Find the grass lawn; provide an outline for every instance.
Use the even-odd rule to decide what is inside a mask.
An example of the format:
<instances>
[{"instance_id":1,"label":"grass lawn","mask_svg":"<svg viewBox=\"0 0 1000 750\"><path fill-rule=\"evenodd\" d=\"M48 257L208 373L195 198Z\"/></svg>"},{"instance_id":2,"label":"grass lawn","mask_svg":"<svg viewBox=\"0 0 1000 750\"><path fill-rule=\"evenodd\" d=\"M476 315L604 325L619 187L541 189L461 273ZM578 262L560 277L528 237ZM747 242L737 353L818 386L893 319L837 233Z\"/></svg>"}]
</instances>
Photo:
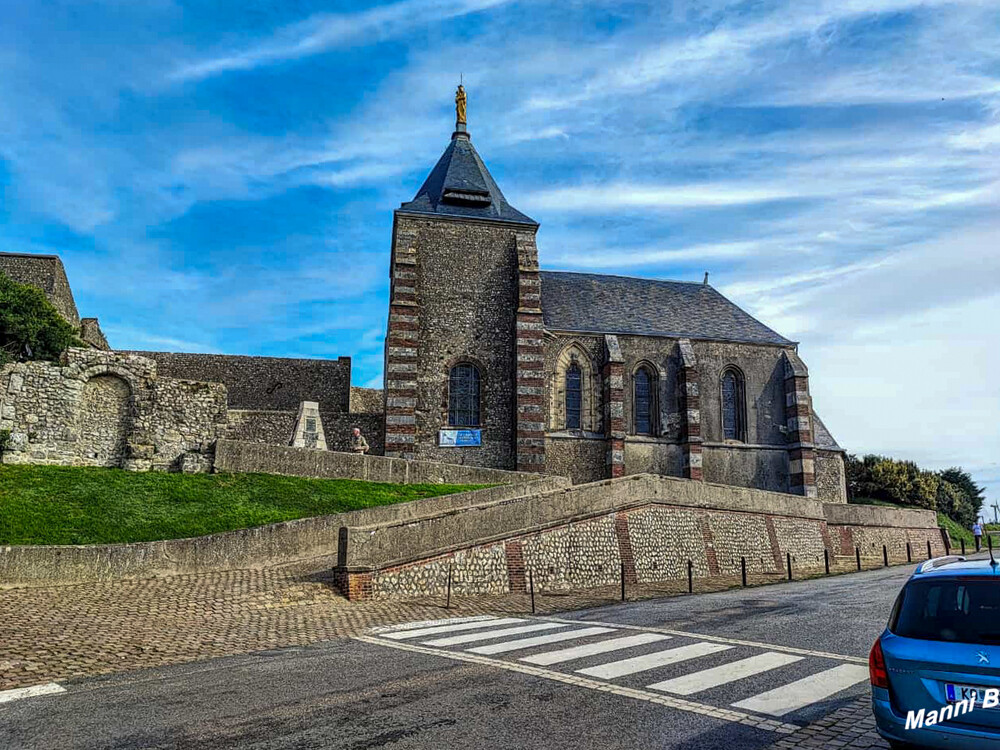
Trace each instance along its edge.
<instances>
[{"instance_id":1,"label":"grass lawn","mask_svg":"<svg viewBox=\"0 0 1000 750\"><path fill-rule=\"evenodd\" d=\"M0 544L89 544L134 542L191 537L302 518L402 502L481 488L485 485L387 484L335 479L312 479L261 474L213 474L137 473L114 469L41 466L0 465Z\"/></svg>"}]
</instances>

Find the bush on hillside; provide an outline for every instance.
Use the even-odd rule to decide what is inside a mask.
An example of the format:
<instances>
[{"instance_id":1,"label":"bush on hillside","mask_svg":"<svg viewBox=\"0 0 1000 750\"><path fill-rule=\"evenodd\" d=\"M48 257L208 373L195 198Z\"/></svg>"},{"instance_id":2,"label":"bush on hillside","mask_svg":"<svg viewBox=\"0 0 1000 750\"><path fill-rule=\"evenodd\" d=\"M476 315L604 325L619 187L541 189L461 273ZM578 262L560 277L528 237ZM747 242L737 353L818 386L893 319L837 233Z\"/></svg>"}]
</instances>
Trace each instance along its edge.
<instances>
[{"instance_id":1,"label":"bush on hillside","mask_svg":"<svg viewBox=\"0 0 1000 750\"><path fill-rule=\"evenodd\" d=\"M906 506L938 511L965 527L971 526L979 514L984 500L984 492L963 469L956 467L940 472L924 471L913 461L904 461L876 455L855 456L848 455L845 462L848 495L851 500L866 498Z\"/></svg>"},{"instance_id":2,"label":"bush on hillside","mask_svg":"<svg viewBox=\"0 0 1000 750\"><path fill-rule=\"evenodd\" d=\"M15 361L38 360L57 360L68 347L79 344L75 330L62 317L41 291L29 285L17 283L4 274L0 272L0 365Z\"/></svg>"}]
</instances>

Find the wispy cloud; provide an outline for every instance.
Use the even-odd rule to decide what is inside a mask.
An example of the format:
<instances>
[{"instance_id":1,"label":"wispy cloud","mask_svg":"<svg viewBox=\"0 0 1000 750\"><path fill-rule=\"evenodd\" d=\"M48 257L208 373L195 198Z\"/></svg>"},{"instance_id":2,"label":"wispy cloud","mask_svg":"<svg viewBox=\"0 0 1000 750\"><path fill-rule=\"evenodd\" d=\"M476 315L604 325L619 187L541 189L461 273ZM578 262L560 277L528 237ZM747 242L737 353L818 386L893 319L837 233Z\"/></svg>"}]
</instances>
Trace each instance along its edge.
<instances>
[{"instance_id":1,"label":"wispy cloud","mask_svg":"<svg viewBox=\"0 0 1000 750\"><path fill-rule=\"evenodd\" d=\"M511 0L404 0L393 4L352 14L319 14L278 30L266 40L210 58L181 65L170 74L170 78L177 81L199 80L228 72L245 70L319 54L334 48L348 46L366 46L401 35L418 26L426 26L445 20L488 9Z\"/></svg>"}]
</instances>

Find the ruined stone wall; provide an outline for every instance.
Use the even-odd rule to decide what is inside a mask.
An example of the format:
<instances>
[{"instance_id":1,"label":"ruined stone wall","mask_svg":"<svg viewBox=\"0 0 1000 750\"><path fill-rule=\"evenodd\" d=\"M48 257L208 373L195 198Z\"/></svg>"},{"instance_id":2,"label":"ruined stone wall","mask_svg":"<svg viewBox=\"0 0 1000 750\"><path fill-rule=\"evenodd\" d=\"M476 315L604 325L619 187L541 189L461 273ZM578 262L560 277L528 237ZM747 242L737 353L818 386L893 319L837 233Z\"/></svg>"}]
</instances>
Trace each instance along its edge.
<instances>
[{"instance_id":1,"label":"ruined stone wall","mask_svg":"<svg viewBox=\"0 0 1000 750\"><path fill-rule=\"evenodd\" d=\"M515 469L515 329L518 292L518 261L515 228L487 222L420 219L397 214L395 261L400 262L401 244L415 254L415 288L416 310L409 316L417 319L415 372L390 371L387 380L391 398L388 405L394 408L393 398L410 398L406 393L415 393L415 458L507 469ZM438 448L438 431L447 427L449 368L462 361L478 366L481 379L481 447ZM402 433L404 414L389 414ZM398 369L403 363L389 362ZM401 282L393 282L399 292Z\"/></svg>"},{"instance_id":2,"label":"ruined stone wall","mask_svg":"<svg viewBox=\"0 0 1000 750\"><path fill-rule=\"evenodd\" d=\"M33 286L41 290L56 309L71 325L78 328L81 322L63 264L59 257L52 255L46 255L11 253L0 253L0 271L16 282Z\"/></svg>"},{"instance_id":3,"label":"ruined stone wall","mask_svg":"<svg viewBox=\"0 0 1000 750\"><path fill-rule=\"evenodd\" d=\"M0 370L0 429L11 430L11 449L2 457L5 463L111 466L140 470L157 469L208 470L212 443L226 424L226 394L223 385L158 377L154 361L131 354L71 348L60 363L32 362L9 365Z\"/></svg>"},{"instance_id":4,"label":"ruined stone wall","mask_svg":"<svg viewBox=\"0 0 1000 750\"><path fill-rule=\"evenodd\" d=\"M162 377L222 383L227 389L230 407L234 409L296 411L302 401L317 401L322 411L345 412L350 411L350 390L351 364L349 356L334 360L153 352L130 352L157 362L158 374Z\"/></svg>"}]
</instances>

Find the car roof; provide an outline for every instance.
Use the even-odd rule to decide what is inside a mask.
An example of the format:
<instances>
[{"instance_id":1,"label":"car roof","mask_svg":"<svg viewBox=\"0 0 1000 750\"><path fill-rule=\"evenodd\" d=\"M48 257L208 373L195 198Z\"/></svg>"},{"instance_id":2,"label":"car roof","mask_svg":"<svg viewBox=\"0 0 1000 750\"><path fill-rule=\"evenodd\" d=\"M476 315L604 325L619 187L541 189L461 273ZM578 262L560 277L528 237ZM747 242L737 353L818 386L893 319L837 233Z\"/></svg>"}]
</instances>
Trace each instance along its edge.
<instances>
[{"instance_id":1,"label":"car roof","mask_svg":"<svg viewBox=\"0 0 1000 750\"><path fill-rule=\"evenodd\" d=\"M913 580L943 577L991 578L1000 576L1000 561L994 564L989 557L978 559L969 559L959 556L948 556L929 560L919 565L911 578Z\"/></svg>"}]
</instances>

